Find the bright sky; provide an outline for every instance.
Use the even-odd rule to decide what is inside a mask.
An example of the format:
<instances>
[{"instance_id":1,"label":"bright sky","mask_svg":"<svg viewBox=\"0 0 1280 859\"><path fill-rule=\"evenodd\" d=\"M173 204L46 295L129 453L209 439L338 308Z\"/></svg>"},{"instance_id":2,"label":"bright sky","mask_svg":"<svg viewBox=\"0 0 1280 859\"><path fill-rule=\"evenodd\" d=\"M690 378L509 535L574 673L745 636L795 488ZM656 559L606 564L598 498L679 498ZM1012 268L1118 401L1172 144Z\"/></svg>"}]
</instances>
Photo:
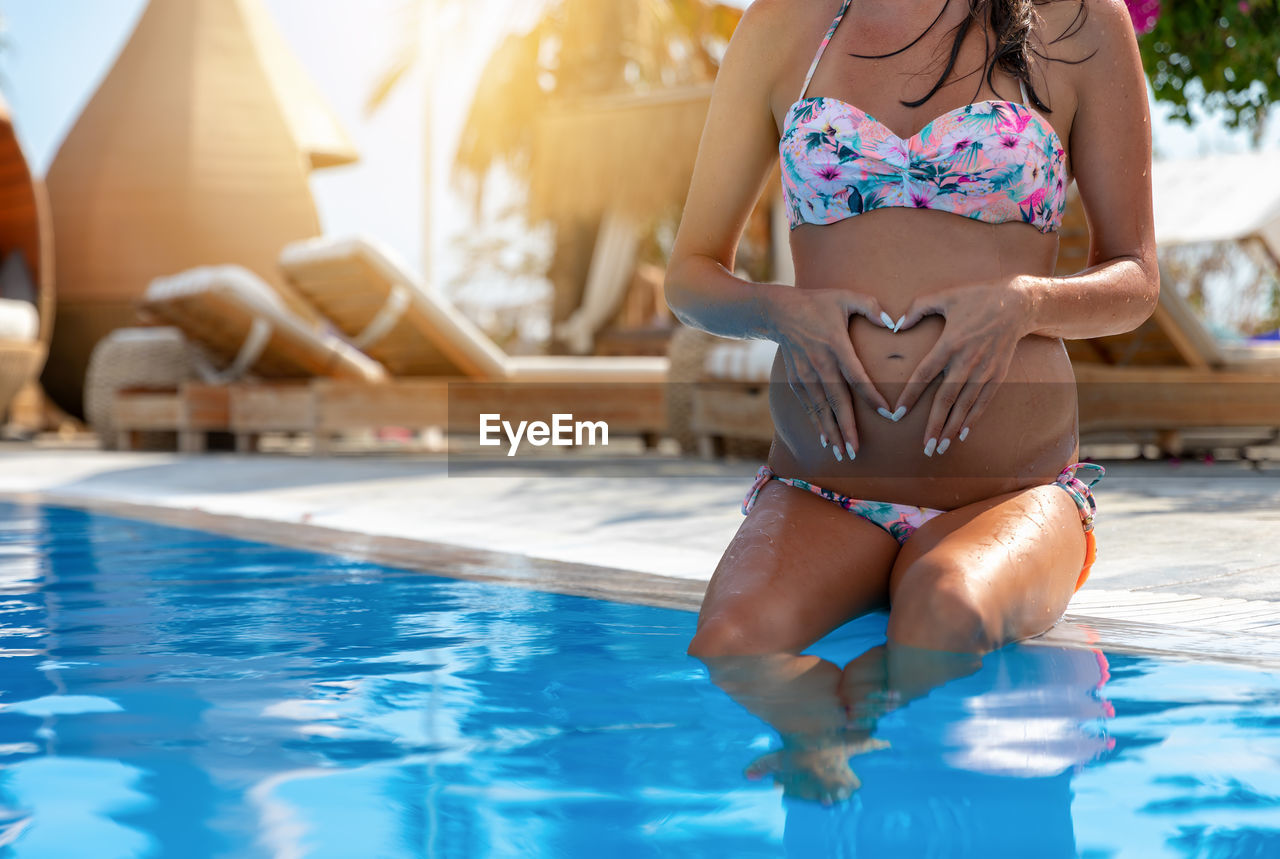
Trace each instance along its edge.
<instances>
[{"instance_id":1,"label":"bright sky","mask_svg":"<svg viewBox=\"0 0 1280 859\"><path fill-rule=\"evenodd\" d=\"M407 0L264 0L284 35L327 98L363 156L359 164L313 173L312 185L326 234L362 232L381 238L416 268L422 259L422 136L426 75L420 66L376 116L364 116L363 99L400 42L396 13ZM44 175L62 139L130 33L147 0L0 0L0 13L8 25L1 67L4 92L13 109L18 133L38 174ZM533 0L465 0L465 21L456 21L441 56L448 75L436 89L435 177L433 244L437 282L448 282L457 260L449 248L458 235L474 229L464 217L463 202L449 194L445 180L452 151L475 80L504 26L520 26L540 4ZM1163 121L1168 111L1157 105L1153 110L1157 156L1176 157L1248 148L1247 139L1210 122L1191 130ZM1266 148L1280 148L1280 122L1271 122ZM330 59L339 52L350 62L342 67ZM729 0L745 6L750 0Z\"/></svg>"}]
</instances>

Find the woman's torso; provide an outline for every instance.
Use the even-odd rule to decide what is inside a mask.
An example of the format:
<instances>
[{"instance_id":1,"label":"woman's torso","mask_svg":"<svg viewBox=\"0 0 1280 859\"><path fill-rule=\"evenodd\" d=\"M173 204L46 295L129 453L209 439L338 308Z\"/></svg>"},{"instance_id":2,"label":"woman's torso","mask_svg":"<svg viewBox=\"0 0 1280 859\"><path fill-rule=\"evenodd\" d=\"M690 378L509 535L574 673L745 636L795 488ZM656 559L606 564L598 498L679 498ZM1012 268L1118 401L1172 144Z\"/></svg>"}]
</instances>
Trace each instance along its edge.
<instances>
[{"instance_id":1,"label":"woman's torso","mask_svg":"<svg viewBox=\"0 0 1280 859\"><path fill-rule=\"evenodd\" d=\"M788 385L781 357L774 361L771 405L777 433L769 464L778 474L799 477L854 497L948 509L1002 493L1049 481L1077 455L1076 388L1063 342L1032 335L1018 342L1006 379L963 443L953 438L946 453L924 456L925 426L938 384L936 379L907 415L895 424L878 415L872 406L854 397L860 448L856 460L840 463L819 444L816 430ZM990 283L993 289L1015 274L1051 274L1057 254L1057 236L1025 223L986 223L949 212L887 207L826 224L800 224L789 234L798 289L847 289L874 296L895 320L916 298L954 285ZM966 40L948 84L914 111L899 105L898 100L917 98L939 77L943 65L928 65L931 49L950 48L952 20L945 14L921 43L931 47L885 60L852 59L846 53L884 53L891 41L910 42L938 13L931 10L920 25L904 24L881 33L875 17L851 8L829 44L804 95L824 96L853 104L899 131L914 131L934 117L968 102L975 89L973 73L956 84L955 77L982 65L982 34L974 30ZM868 374L891 405L917 365L935 344L943 328L943 317L931 316L897 334L854 316L849 329L855 350ZM1071 94L1051 80L1038 86L1039 97L1054 107L1052 115L1042 114L1062 140L1068 140ZM781 136L784 119L801 85L780 81L774 113ZM982 91L976 99L1019 99L1017 83L997 69L993 76L1001 92ZM807 68L821 36L796 52ZM797 40L812 39L813 22L805 21Z\"/></svg>"}]
</instances>

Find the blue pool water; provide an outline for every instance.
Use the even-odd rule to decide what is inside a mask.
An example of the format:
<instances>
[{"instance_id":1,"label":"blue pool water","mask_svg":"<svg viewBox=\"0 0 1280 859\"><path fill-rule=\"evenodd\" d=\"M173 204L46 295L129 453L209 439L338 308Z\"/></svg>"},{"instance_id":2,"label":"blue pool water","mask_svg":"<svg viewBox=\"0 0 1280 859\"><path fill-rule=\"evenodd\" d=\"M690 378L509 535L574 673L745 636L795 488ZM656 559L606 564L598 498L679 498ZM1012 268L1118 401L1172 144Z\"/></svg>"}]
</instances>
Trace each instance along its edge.
<instances>
[{"instance_id":1,"label":"blue pool water","mask_svg":"<svg viewBox=\"0 0 1280 859\"><path fill-rule=\"evenodd\" d=\"M438 578L361 562L70 510L0 504L0 856L627 857L631 856L1280 857L1280 676L1217 664L1018 645L990 654L977 672L948 682L881 718L874 734L890 746L852 759L863 786L850 800L826 808L743 777L745 765L777 745L778 735L711 683L703 666L683 653L695 625L692 614ZM850 624L813 648L839 665L883 640L884 618L877 615Z\"/></svg>"}]
</instances>

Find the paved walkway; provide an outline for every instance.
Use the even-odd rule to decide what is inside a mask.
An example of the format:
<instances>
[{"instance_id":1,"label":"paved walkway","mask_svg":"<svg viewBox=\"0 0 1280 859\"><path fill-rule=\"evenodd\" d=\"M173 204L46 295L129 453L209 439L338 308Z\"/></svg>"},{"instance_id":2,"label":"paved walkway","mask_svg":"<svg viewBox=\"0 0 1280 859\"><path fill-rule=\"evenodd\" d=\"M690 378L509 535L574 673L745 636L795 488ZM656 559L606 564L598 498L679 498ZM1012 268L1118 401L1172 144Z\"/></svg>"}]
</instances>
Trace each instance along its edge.
<instances>
[{"instance_id":1,"label":"paved walkway","mask_svg":"<svg viewBox=\"0 0 1280 859\"><path fill-rule=\"evenodd\" d=\"M421 542L606 569L599 574L634 572L684 581L683 594L697 593L741 520L737 505L754 472L754 463L709 463L658 457L617 461L604 477L599 462L590 463L592 474L471 472L452 476L443 458L422 456L312 458L213 454L195 457L161 454L49 450L0 445L0 497L39 493L41 497L100 506L115 502L323 528L328 531ZM1102 619L1142 620L1206 628L1280 635L1280 463L1257 468L1244 463L1137 462L1106 463L1108 476L1095 490L1099 506L1098 559L1089 585L1073 600L1072 613Z\"/></svg>"}]
</instances>

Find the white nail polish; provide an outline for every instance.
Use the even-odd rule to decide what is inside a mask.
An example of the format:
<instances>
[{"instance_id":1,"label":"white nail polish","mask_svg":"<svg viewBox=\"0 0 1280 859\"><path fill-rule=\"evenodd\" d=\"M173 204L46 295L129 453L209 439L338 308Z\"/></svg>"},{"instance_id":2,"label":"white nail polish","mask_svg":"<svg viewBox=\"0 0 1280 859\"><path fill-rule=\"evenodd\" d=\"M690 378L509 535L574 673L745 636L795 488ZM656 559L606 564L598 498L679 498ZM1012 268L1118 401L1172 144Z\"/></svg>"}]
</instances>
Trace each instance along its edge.
<instances>
[{"instance_id":1,"label":"white nail polish","mask_svg":"<svg viewBox=\"0 0 1280 859\"><path fill-rule=\"evenodd\" d=\"M958 440L962 442L966 439L969 432L969 428L964 426L958 435Z\"/></svg>"},{"instance_id":2,"label":"white nail polish","mask_svg":"<svg viewBox=\"0 0 1280 859\"><path fill-rule=\"evenodd\" d=\"M896 420L891 412L886 409L882 407L877 407L877 413L883 417L889 420Z\"/></svg>"},{"instance_id":3,"label":"white nail polish","mask_svg":"<svg viewBox=\"0 0 1280 859\"><path fill-rule=\"evenodd\" d=\"M900 420L905 415L907 410L905 406L901 406L890 415L890 419L896 422Z\"/></svg>"},{"instance_id":4,"label":"white nail polish","mask_svg":"<svg viewBox=\"0 0 1280 859\"><path fill-rule=\"evenodd\" d=\"M853 446L851 442L846 442L845 447L848 457L851 462L856 458L856 453Z\"/></svg>"},{"instance_id":5,"label":"white nail polish","mask_svg":"<svg viewBox=\"0 0 1280 859\"><path fill-rule=\"evenodd\" d=\"M882 311L880 318L887 328L893 329L894 325L894 321L886 312Z\"/></svg>"},{"instance_id":6,"label":"white nail polish","mask_svg":"<svg viewBox=\"0 0 1280 859\"><path fill-rule=\"evenodd\" d=\"M939 444L936 450L936 452L940 455L946 452L949 447L950 443L950 439L943 439Z\"/></svg>"},{"instance_id":7,"label":"white nail polish","mask_svg":"<svg viewBox=\"0 0 1280 859\"><path fill-rule=\"evenodd\" d=\"M896 332L900 329L906 318L906 315L901 316L893 326L893 330Z\"/></svg>"},{"instance_id":8,"label":"white nail polish","mask_svg":"<svg viewBox=\"0 0 1280 859\"><path fill-rule=\"evenodd\" d=\"M927 442L924 448L924 453L927 457L931 457L933 454L937 443L937 439L931 437Z\"/></svg>"},{"instance_id":9,"label":"white nail polish","mask_svg":"<svg viewBox=\"0 0 1280 859\"><path fill-rule=\"evenodd\" d=\"M828 445L828 441L825 434L820 434L820 442L823 448L826 448Z\"/></svg>"},{"instance_id":10,"label":"white nail polish","mask_svg":"<svg viewBox=\"0 0 1280 859\"><path fill-rule=\"evenodd\" d=\"M831 448L834 455L838 462L842 462L843 460L840 450L838 446L834 446Z\"/></svg>"}]
</instances>

